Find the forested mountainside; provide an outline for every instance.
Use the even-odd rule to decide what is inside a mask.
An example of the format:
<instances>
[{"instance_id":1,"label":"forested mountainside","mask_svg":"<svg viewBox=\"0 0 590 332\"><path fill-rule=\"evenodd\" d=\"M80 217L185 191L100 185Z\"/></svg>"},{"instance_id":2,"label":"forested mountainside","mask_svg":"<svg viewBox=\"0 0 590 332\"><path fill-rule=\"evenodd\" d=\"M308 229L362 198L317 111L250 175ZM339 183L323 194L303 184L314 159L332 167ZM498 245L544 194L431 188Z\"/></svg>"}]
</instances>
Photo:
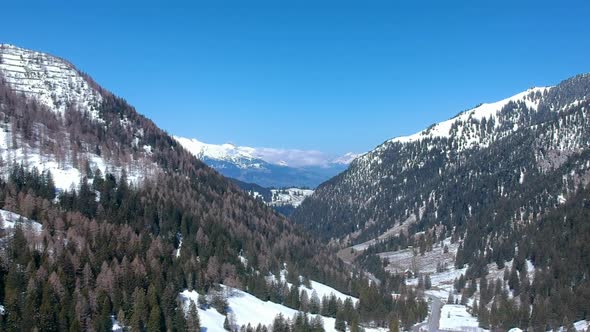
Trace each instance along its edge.
<instances>
[{"instance_id":1,"label":"forested mountainside","mask_svg":"<svg viewBox=\"0 0 590 332\"><path fill-rule=\"evenodd\" d=\"M304 199L313 193L313 189L293 188L271 189L263 187L253 183L246 183L232 178L231 181L238 185L243 190L250 194L251 196L264 202L278 212L288 217L301 203Z\"/></svg>"},{"instance_id":2,"label":"forested mountainside","mask_svg":"<svg viewBox=\"0 0 590 332\"><path fill-rule=\"evenodd\" d=\"M514 223L536 220L546 211L554 208L564 201L581 185L587 184L590 179L589 173L588 147L590 143L588 108L590 93L590 75L581 75L567 80L552 88L535 88L495 104L483 104L452 119L433 126L415 135L390 140L354 161L348 170L323 184L294 214L293 220L320 234L325 238L343 238L350 234L353 242L361 242L384 233L395 225L406 222L411 233L438 225L446 226L448 232L454 231L464 234L469 226L477 225L484 230L488 227L501 238L503 231L510 231Z\"/></svg>"},{"instance_id":3,"label":"forested mountainside","mask_svg":"<svg viewBox=\"0 0 590 332\"><path fill-rule=\"evenodd\" d=\"M276 285L267 283L268 276L287 269L290 283L298 286L300 276L325 283L359 298L359 305L354 308L355 316L347 316L348 323L366 323L386 325L395 316L408 325L424 318L424 303L398 278L384 279L379 287L370 283L357 271L351 271L319 242L198 160L152 122L139 114L122 99L105 90L66 61L49 55L2 44L0 52L0 149L2 176L0 180L0 216L9 215L13 219L0 225L0 331L17 331L41 329L45 331L108 331L115 322L136 331L174 331L199 330L195 311L187 309L178 297L183 290L198 291L204 300L199 307L213 306L226 315L227 303L212 294L221 284L245 290L265 300L272 298L291 307L299 304L299 291L293 291L288 301L284 296L291 287L279 283L280 292L271 291ZM336 302L328 313L342 315L345 307ZM394 301L389 294L394 291L405 294ZM14 220L17 213L23 220Z\"/></svg>"},{"instance_id":4,"label":"forested mountainside","mask_svg":"<svg viewBox=\"0 0 590 332\"><path fill-rule=\"evenodd\" d=\"M487 275L490 264L503 268L506 262L513 261L514 275L523 277L523 262L528 259L536 269L529 274L533 281L516 301L500 296L505 288L498 286L495 298L484 296L484 327L503 328L532 326L536 329L560 326L563 318L587 319L590 314L586 303L590 303L590 261L587 255L588 220L587 187L590 177L590 75L586 74L568 79L553 87L531 89L500 102L480 105L414 135L390 140L353 162L348 170L320 186L293 214L291 219L327 239L338 239L345 243L366 243L365 259L375 253L419 245L421 253L432 248L432 244L449 238L459 244L455 259L456 268L468 267L463 278L474 284ZM516 312L520 312L520 321L514 322ZM491 309L493 321L488 320Z\"/></svg>"}]
</instances>

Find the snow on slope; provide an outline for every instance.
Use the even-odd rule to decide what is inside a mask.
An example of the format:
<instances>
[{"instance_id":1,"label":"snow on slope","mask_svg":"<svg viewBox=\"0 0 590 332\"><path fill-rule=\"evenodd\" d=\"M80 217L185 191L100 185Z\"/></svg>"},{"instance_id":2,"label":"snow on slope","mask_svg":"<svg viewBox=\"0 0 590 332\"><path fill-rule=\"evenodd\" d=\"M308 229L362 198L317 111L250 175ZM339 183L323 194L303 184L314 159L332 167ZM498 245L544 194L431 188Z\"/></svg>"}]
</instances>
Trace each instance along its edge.
<instances>
[{"instance_id":1,"label":"snow on slope","mask_svg":"<svg viewBox=\"0 0 590 332\"><path fill-rule=\"evenodd\" d=\"M52 175L56 188L63 190L67 190L77 187L84 174L78 169L74 167L71 160L59 161L56 156L42 153L38 147L32 147L27 144L23 143L18 134L15 140L18 144L16 149L12 147L13 135L9 124L2 123L0 126L0 159L4 162L4 166L9 166L12 164L21 164L25 165L30 169L35 167L40 171L50 171ZM78 156L87 159L92 170L100 169L103 175L109 172L118 175L122 172L122 167L118 167L113 165L101 157L95 154L86 153ZM153 170L150 170L150 165L145 165L139 160L129 162L125 167L128 180L132 183L138 183ZM6 177L11 167L1 167L0 172L0 176Z\"/></svg>"},{"instance_id":2,"label":"snow on slope","mask_svg":"<svg viewBox=\"0 0 590 332\"><path fill-rule=\"evenodd\" d=\"M175 136L173 136L182 146L195 156L200 159L208 158L218 160L228 161L233 163L240 168L261 168L262 166L258 157L255 156L255 149L248 147L241 147L231 144L226 144L218 145L205 143L197 140Z\"/></svg>"},{"instance_id":3,"label":"snow on slope","mask_svg":"<svg viewBox=\"0 0 590 332\"><path fill-rule=\"evenodd\" d=\"M329 297L333 294L338 299L344 301L349 297L355 304L358 302L358 298L345 294L331 287L315 281L311 280L310 281L311 288L307 288L305 285L301 285L299 289L301 293L304 289L310 297L314 290L321 300L324 296ZM281 282L286 282L289 287L293 286L291 283L287 282L287 269L280 270L280 275L279 277ZM271 283L277 281L276 276L271 274L267 278L267 282ZM303 281L302 277L299 278Z\"/></svg>"},{"instance_id":4,"label":"snow on slope","mask_svg":"<svg viewBox=\"0 0 590 332\"><path fill-rule=\"evenodd\" d=\"M271 325L275 317L280 313L286 318L292 318L298 311L279 304L268 301L263 301L245 292L225 286L222 286L228 297L229 312L235 315L236 321L238 326L250 324L255 327L259 324L266 325ZM205 310L198 307L198 312L202 327L206 328L208 332L224 332L223 325L225 317L212 308ZM197 303L199 294L195 291L191 291L185 290L179 295L187 311L191 301ZM324 327L327 332L334 332L335 319L321 316L324 323ZM375 329L366 329L366 331L379 331ZM310 315L311 318L316 315Z\"/></svg>"},{"instance_id":5,"label":"snow on slope","mask_svg":"<svg viewBox=\"0 0 590 332\"><path fill-rule=\"evenodd\" d=\"M0 209L0 216L3 222L3 228L5 229L14 228L17 223L21 223L25 227L30 227L38 233L42 231L42 225L39 223L12 212Z\"/></svg>"},{"instance_id":6,"label":"snow on slope","mask_svg":"<svg viewBox=\"0 0 590 332\"><path fill-rule=\"evenodd\" d=\"M442 307L441 311L440 320L440 324L439 329L442 331L482 331L484 330L479 328L479 324L477 319L467 312L467 308L462 305L457 305L447 304Z\"/></svg>"},{"instance_id":7,"label":"snow on slope","mask_svg":"<svg viewBox=\"0 0 590 332\"><path fill-rule=\"evenodd\" d=\"M285 189L271 189L272 195L272 199L269 205L272 206L281 206L290 205L294 207L298 207L303 201L307 197L313 194L314 190L309 189L291 188Z\"/></svg>"},{"instance_id":8,"label":"snow on slope","mask_svg":"<svg viewBox=\"0 0 590 332\"><path fill-rule=\"evenodd\" d=\"M333 288L318 282L310 280L311 288L304 287L304 285L300 286L301 293L304 289L310 296L315 290L321 300L324 296L329 297L333 294L338 299L344 301L349 297L355 305L358 301L358 298L356 298L338 291Z\"/></svg>"},{"instance_id":9,"label":"snow on slope","mask_svg":"<svg viewBox=\"0 0 590 332\"><path fill-rule=\"evenodd\" d=\"M539 100L537 99L530 98L531 93L543 93L551 88L549 87L535 87L500 101L492 103L484 103L453 118L439 123L429 128L409 136L396 137L389 142L396 142L405 143L417 141L425 138L444 137L450 137L452 127L454 123L467 121L471 119L480 120L485 118L489 119L496 116L502 109L506 105L510 102L517 102L521 101L526 103L527 107L531 109L536 110L538 106Z\"/></svg>"},{"instance_id":10,"label":"snow on slope","mask_svg":"<svg viewBox=\"0 0 590 332\"><path fill-rule=\"evenodd\" d=\"M261 168L260 161L279 166L298 167L309 167L313 166L322 167L328 167L332 164L347 165L360 154L348 153L341 156L334 157L319 151L313 150L286 149L266 148L264 147L258 148L243 146L237 146L229 143L218 145L205 143L195 139L184 138L177 136L173 136L184 148L200 159L208 158L218 160L229 161L237 165L242 168Z\"/></svg>"},{"instance_id":11,"label":"snow on slope","mask_svg":"<svg viewBox=\"0 0 590 332\"><path fill-rule=\"evenodd\" d=\"M94 118L98 119L98 107L102 100L101 95L93 89L83 76L71 64L66 61L47 54L24 49L6 44L0 44L0 70L6 80L15 90L35 99L41 104L58 113L63 114L69 104L75 105L79 111L86 112Z\"/></svg>"},{"instance_id":12,"label":"snow on slope","mask_svg":"<svg viewBox=\"0 0 590 332\"><path fill-rule=\"evenodd\" d=\"M85 112L97 121L101 121L98 110L102 100L102 96L72 64L55 56L6 44L0 44L0 74L12 89L25 95L52 111L63 115L69 105L81 112ZM30 168L35 167L40 171L49 170L52 175L57 188L63 190L70 189L77 186L83 176L83 172L74 166L74 162L67 155L65 159L59 160L56 156L42 153L39 147L31 146L24 143L19 134L14 135L11 128L11 124L3 122L0 126L0 158L3 163L0 172L0 176L6 176L10 170L10 164L23 164ZM114 165L96 154L87 153L78 155L78 159L87 159L92 170L100 169L103 174L109 172L118 175L122 172L122 167ZM125 166L130 183L136 183L153 172L155 168L138 160L134 160ZM65 139L60 144L68 146L70 141ZM148 155L151 147L145 145L144 149ZM13 142L17 143L15 149ZM42 124L34 124L42 127Z\"/></svg>"}]
</instances>

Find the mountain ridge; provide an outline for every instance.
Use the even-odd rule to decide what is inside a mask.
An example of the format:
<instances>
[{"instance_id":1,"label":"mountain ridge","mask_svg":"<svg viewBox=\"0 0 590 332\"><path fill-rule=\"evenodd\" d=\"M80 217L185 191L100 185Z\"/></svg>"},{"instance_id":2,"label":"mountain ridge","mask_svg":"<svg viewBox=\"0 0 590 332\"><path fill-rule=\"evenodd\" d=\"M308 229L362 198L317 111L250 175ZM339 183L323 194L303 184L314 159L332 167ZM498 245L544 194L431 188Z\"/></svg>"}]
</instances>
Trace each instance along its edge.
<instances>
[{"instance_id":1,"label":"mountain ridge","mask_svg":"<svg viewBox=\"0 0 590 332\"><path fill-rule=\"evenodd\" d=\"M530 89L496 103L484 104L467 111L462 112L453 118L434 125L413 135L393 138L388 140L352 162L348 170L321 185L309 199L313 200L322 194L327 199L338 193L350 197L352 204L345 210L357 216L356 209L364 210L367 204L371 205L371 200L378 199L379 192L391 190L378 185L381 182L391 182L395 188L407 188L403 191L412 190L404 182L410 180L402 174L422 174L424 181L430 181L443 175L446 170L451 172L475 151L484 150L495 143L531 126L537 126L548 118L555 117L560 111L576 103L575 98L564 104L557 105L555 100L560 100L553 93L555 87ZM367 196L368 200L362 200L355 185L362 186L369 192L371 187L380 188ZM583 79L589 75L580 75L561 83L561 90L566 90L569 81ZM420 172L428 163L437 165L435 171ZM345 184L352 194L336 188L335 184ZM373 223L374 217L361 218L361 223ZM398 223L411 215L402 211L402 216L398 217ZM395 163L395 168L388 168L389 163ZM298 210L293 217L297 220ZM583 102L584 98L580 97L578 102ZM490 109L489 105L495 105L494 109ZM299 222L305 222L304 218L300 218ZM404 198L392 198L393 201ZM486 112L478 113L483 108ZM350 204L340 205L334 204L343 207ZM487 116L473 116L484 114ZM305 202L301 208L305 209ZM329 190L331 194L325 195ZM417 178L413 178L413 184Z\"/></svg>"},{"instance_id":2,"label":"mountain ridge","mask_svg":"<svg viewBox=\"0 0 590 332\"><path fill-rule=\"evenodd\" d=\"M174 136L174 138L190 152L210 166L227 176L244 182L255 183L264 187L273 188L296 187L309 187L314 188L321 183L342 171L359 155L348 153L334 158L318 151L294 150L289 150L269 148L257 148L242 146L237 146L229 143L220 145L204 143L198 140Z\"/></svg>"}]
</instances>

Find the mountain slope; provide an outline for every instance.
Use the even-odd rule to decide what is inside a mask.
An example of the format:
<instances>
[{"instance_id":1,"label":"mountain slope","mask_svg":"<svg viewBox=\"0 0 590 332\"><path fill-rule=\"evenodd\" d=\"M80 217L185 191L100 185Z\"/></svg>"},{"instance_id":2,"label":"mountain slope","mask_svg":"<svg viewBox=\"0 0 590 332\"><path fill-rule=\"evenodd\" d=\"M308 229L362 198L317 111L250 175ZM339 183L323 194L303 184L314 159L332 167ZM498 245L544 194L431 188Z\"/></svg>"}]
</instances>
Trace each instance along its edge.
<instances>
[{"instance_id":1,"label":"mountain slope","mask_svg":"<svg viewBox=\"0 0 590 332\"><path fill-rule=\"evenodd\" d=\"M88 77L66 61L46 54L3 44L0 48L0 75L3 98L2 111L3 122L0 126L0 158L6 164L23 164L43 170L51 171L58 188L64 190L76 186L89 170L120 174L124 169L132 182L138 182L146 176L158 172L155 151L157 139L164 136L151 122L139 115L121 100L102 89ZM168 142L176 146L174 141Z\"/></svg>"},{"instance_id":2,"label":"mountain slope","mask_svg":"<svg viewBox=\"0 0 590 332\"><path fill-rule=\"evenodd\" d=\"M457 269L463 271L463 284L455 282L456 296L467 299L475 294L466 285L476 285L490 277L497 290L486 296L477 294L481 324L487 328L531 327L541 330L566 324L561 320L586 319L588 312L581 303L587 303L590 286L585 276L590 273L590 260L562 251L573 246L577 253L589 250L584 241L588 233L577 234L574 229L586 229L588 221L584 219L590 170L590 75L584 74L566 80L551 88L534 88L497 103L481 105L411 136L391 139L354 161L348 170L321 185L292 215L292 220L327 239L335 238L346 244L352 242L357 251L366 251L358 258L363 265L376 261L372 254L383 253L383 257L394 257L397 250L406 248L421 255L437 246L443 240L457 248L453 260ZM510 262L503 281L513 278L509 285L488 275L492 264L502 270ZM579 205L573 216L564 207L573 199ZM560 245L541 245L549 240L552 233ZM392 270L395 262L376 260ZM527 272L527 260L536 268Z\"/></svg>"},{"instance_id":3,"label":"mountain slope","mask_svg":"<svg viewBox=\"0 0 590 332\"><path fill-rule=\"evenodd\" d=\"M42 326L44 330L110 330L111 315L122 316L120 321L136 330L184 330L185 319L177 314L177 294L186 287L205 292L221 283L242 288L257 279L256 272L278 271L287 263L296 275L305 275L342 289L350 287L350 275L322 245L191 155L180 144L122 100L103 89L68 62L50 55L3 44L0 48L0 150L2 175L0 179L0 208L5 216L19 214L42 225L41 235L30 231L28 227L14 227L0 235L0 301L6 312L0 321L0 331L33 330ZM244 266L241 257L248 261L248 270Z\"/></svg>"},{"instance_id":4,"label":"mountain slope","mask_svg":"<svg viewBox=\"0 0 590 332\"><path fill-rule=\"evenodd\" d=\"M414 308L402 319L409 324L423 318L425 304L408 290L403 301L393 302L389 294L402 286L398 277L385 280L381 289L369 285L361 273L349 269L318 241L197 159L172 138L120 98L103 89L68 62L50 55L7 45L0 45L0 166L0 210L9 220L0 234L0 325L1 331L67 331L111 331L114 322L136 331L174 331L197 330L195 317L184 313L178 294L185 289L211 294L223 285L244 289L262 299L277 298L276 302L299 309L299 289L280 286L271 289L264 276L288 267L292 285L301 282L300 277L313 279L359 297L360 306L352 309L362 322L375 321L385 324L388 312L410 300ZM214 298L209 305L226 315L227 306L222 298ZM30 222L14 222L16 214L39 223L41 231ZM330 316L341 315L345 307L336 303Z\"/></svg>"},{"instance_id":5,"label":"mountain slope","mask_svg":"<svg viewBox=\"0 0 590 332\"><path fill-rule=\"evenodd\" d=\"M406 220L416 220L414 227L421 229L434 224L442 224L452 227L460 225L477 213L514 195L519 196L524 219L537 212L533 202L541 199L545 208L557 205L559 195L570 193L579 182L587 182L584 163L571 164L575 159L583 158L588 145L588 136L586 110L589 76L583 75L563 82L556 87L531 89L497 103L481 105L414 135L392 139L354 161L348 170L322 185L295 213L294 220L320 232L326 237L342 237L353 233L361 240L371 238ZM521 194L523 187L534 187L539 178L559 179L554 188L537 188L525 198ZM559 169L566 164L567 169Z\"/></svg>"},{"instance_id":6,"label":"mountain slope","mask_svg":"<svg viewBox=\"0 0 590 332\"><path fill-rule=\"evenodd\" d=\"M253 183L270 188L297 187L309 187L314 188L321 183L344 170L357 155L348 153L337 158L331 158L317 151L287 150L238 146L231 144L214 145L201 142L195 139L184 138L175 136L174 138L186 149L198 158L224 175L244 182Z\"/></svg>"},{"instance_id":7,"label":"mountain slope","mask_svg":"<svg viewBox=\"0 0 590 332\"><path fill-rule=\"evenodd\" d=\"M256 184L243 182L235 179L229 179L239 187L253 197L262 201L269 206L270 206L276 211L288 217L301 203L304 199L313 193L313 190L309 189L294 188L270 189L260 186Z\"/></svg>"}]
</instances>

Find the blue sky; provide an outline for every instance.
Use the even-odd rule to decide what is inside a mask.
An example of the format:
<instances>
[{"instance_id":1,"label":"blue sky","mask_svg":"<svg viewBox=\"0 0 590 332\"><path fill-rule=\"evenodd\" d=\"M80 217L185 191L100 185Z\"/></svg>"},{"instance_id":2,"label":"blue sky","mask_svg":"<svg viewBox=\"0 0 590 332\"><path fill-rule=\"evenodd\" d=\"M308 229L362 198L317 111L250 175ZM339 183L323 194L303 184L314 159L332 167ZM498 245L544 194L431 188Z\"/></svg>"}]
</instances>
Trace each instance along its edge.
<instances>
[{"instance_id":1,"label":"blue sky","mask_svg":"<svg viewBox=\"0 0 590 332\"><path fill-rule=\"evenodd\" d=\"M108 89L123 97L168 132L212 143L232 142L241 145L322 150L329 153L358 152L369 150L388 138L412 133L479 103L502 99L532 86L552 85L572 75L590 71L590 25L587 18L590 5L582 1L522 2L482 1L275 1L211 1L163 2L105 1L83 4L79 1L14 1L2 4L2 25L0 41L47 52L68 59Z\"/></svg>"}]
</instances>

